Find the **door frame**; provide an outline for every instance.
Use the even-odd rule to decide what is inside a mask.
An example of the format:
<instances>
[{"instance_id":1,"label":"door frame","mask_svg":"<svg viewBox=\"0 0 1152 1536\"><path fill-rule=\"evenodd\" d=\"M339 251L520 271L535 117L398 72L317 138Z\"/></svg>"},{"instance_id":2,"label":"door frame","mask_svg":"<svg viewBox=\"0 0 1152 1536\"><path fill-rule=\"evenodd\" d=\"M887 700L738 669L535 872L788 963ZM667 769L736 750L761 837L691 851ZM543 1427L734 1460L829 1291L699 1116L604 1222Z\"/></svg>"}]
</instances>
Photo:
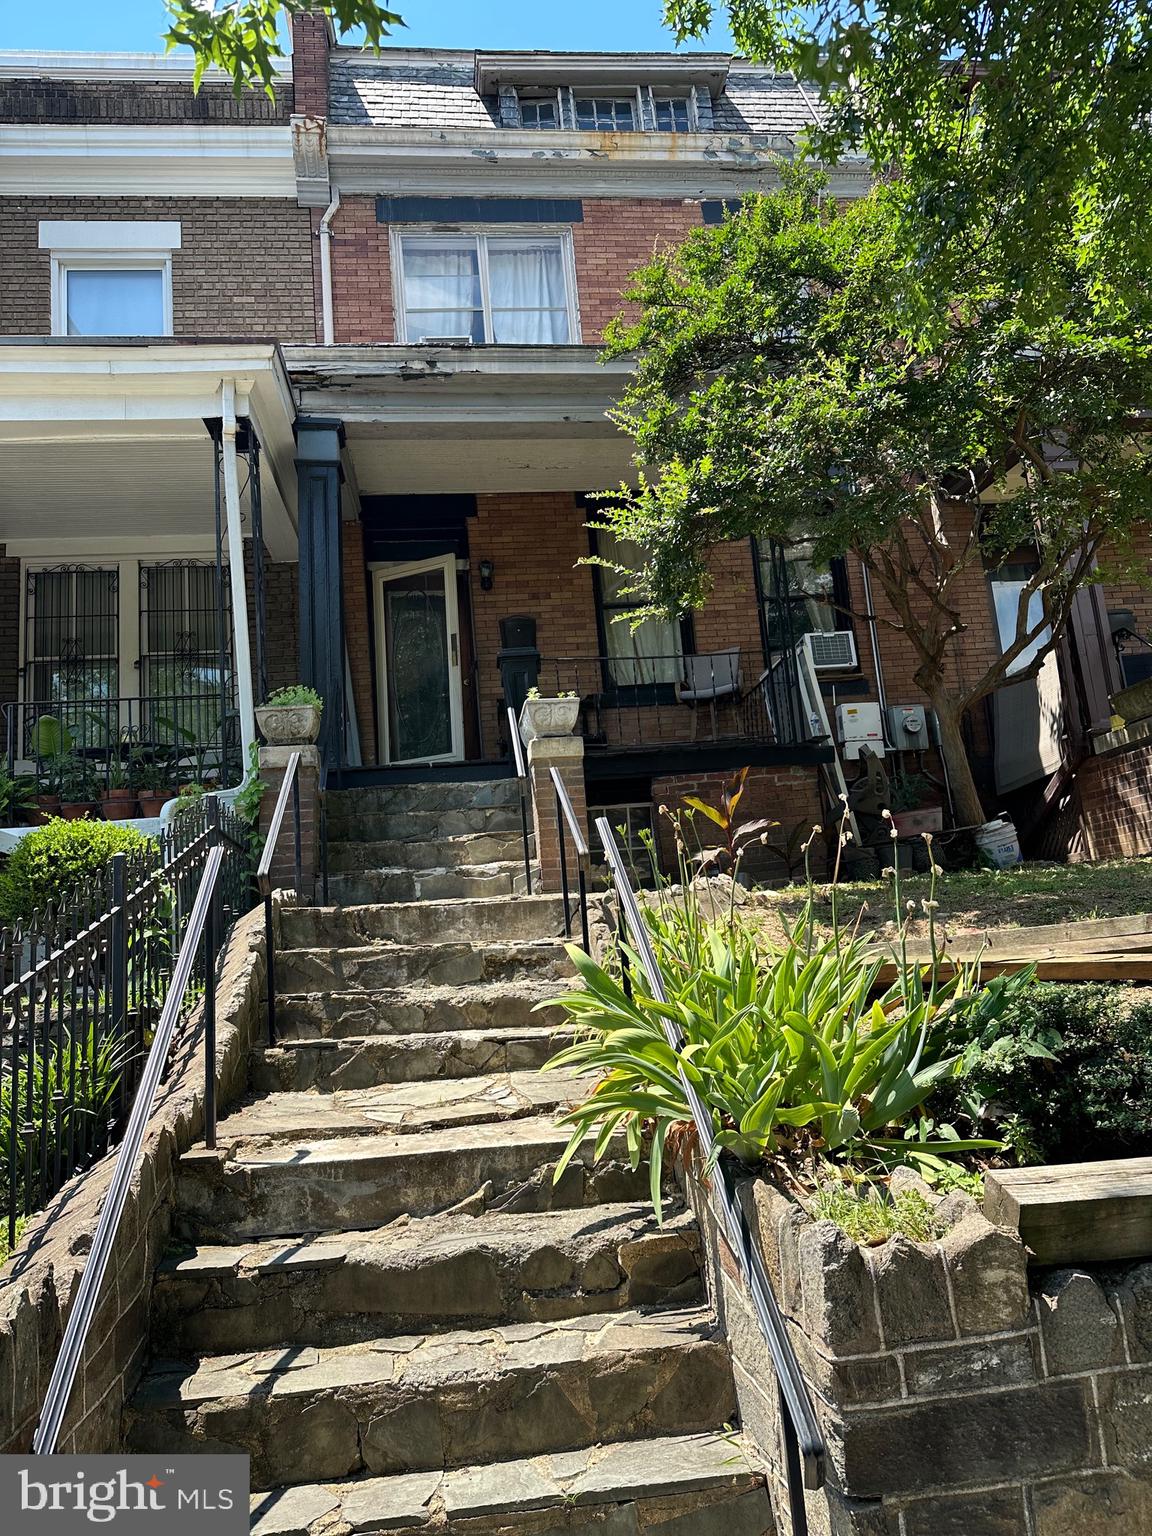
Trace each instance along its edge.
<instances>
[{"instance_id":1,"label":"door frame","mask_svg":"<svg viewBox=\"0 0 1152 1536\"><path fill-rule=\"evenodd\" d=\"M407 562L369 561L368 568L372 580L373 616L376 633L375 659L380 707L378 713L378 748L382 764L390 766L407 766L425 763L462 761L464 756L464 726L459 618L456 582L457 556L450 553ZM383 601L384 581L440 569L444 574L446 634L449 662L449 701L452 748L449 752L429 758L394 760L390 751L387 640Z\"/></svg>"}]
</instances>

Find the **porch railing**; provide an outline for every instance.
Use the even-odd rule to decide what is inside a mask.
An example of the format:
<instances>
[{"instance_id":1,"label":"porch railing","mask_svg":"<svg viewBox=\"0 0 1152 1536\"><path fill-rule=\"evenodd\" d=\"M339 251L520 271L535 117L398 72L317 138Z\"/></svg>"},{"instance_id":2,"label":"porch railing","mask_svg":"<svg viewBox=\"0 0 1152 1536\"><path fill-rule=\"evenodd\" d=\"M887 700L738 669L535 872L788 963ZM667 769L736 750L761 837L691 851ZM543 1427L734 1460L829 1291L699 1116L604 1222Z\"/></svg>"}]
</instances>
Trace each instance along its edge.
<instances>
[{"instance_id":1,"label":"porch railing","mask_svg":"<svg viewBox=\"0 0 1152 1536\"><path fill-rule=\"evenodd\" d=\"M42 792L55 793L71 788L75 799L93 798L102 791L127 785L144 793L174 791L182 784L213 778L223 786L239 782L243 767L238 713L215 691L172 695L107 697L87 700L25 700L0 703L0 724L8 773L23 770L34 775Z\"/></svg>"},{"instance_id":2,"label":"porch railing","mask_svg":"<svg viewBox=\"0 0 1152 1536\"><path fill-rule=\"evenodd\" d=\"M0 931L0 1168L9 1244L14 1243L18 1221L42 1208L67 1180L104 1155L123 1136L143 1072L146 1052L172 988L177 954L187 942L198 892L212 849L221 850L208 952L215 954L219 932L250 905L247 829L212 797L186 811L166 834L132 855L116 854L105 873L71 893L62 903ZM210 966L202 953L189 983L201 991L209 984Z\"/></svg>"},{"instance_id":3,"label":"porch railing","mask_svg":"<svg viewBox=\"0 0 1152 1536\"><path fill-rule=\"evenodd\" d=\"M532 851L529 826L532 815L533 792L531 779L526 766L520 729L515 710L508 705L507 717L514 772L518 781L526 894L531 895L533 890L532 875Z\"/></svg>"},{"instance_id":4,"label":"porch railing","mask_svg":"<svg viewBox=\"0 0 1152 1536\"><path fill-rule=\"evenodd\" d=\"M696 744L743 743L790 745L809 739L809 732L799 699L794 656L781 654L764 670L750 671L751 659L735 647L721 651L688 655L668 653L639 656L586 655L541 657L538 690L545 695L575 694L580 702L579 730L589 751Z\"/></svg>"}]
</instances>

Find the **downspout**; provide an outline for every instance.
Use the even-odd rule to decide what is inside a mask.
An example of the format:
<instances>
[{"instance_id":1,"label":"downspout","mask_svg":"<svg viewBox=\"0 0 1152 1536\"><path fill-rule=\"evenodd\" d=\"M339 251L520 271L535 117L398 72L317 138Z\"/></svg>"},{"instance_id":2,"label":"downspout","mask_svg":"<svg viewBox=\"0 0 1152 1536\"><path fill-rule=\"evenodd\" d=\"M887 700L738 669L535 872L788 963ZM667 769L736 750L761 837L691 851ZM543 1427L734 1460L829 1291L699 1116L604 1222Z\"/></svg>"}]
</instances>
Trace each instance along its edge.
<instances>
[{"instance_id":1,"label":"downspout","mask_svg":"<svg viewBox=\"0 0 1152 1536\"><path fill-rule=\"evenodd\" d=\"M331 222L340 206L340 192L334 189L332 199L321 218L319 226L319 243L322 309L322 344L329 346L334 344L334 317L331 254Z\"/></svg>"},{"instance_id":2,"label":"downspout","mask_svg":"<svg viewBox=\"0 0 1152 1536\"><path fill-rule=\"evenodd\" d=\"M251 745L256 741L252 671L237 458L237 430L234 381L227 379L222 382L222 423L221 446L226 522L229 553L229 575L232 607L235 668L243 754L242 779L246 775Z\"/></svg>"},{"instance_id":3,"label":"downspout","mask_svg":"<svg viewBox=\"0 0 1152 1536\"><path fill-rule=\"evenodd\" d=\"M878 699L882 713L881 717L882 731L885 741L890 745L889 737L886 693L874 611L869 572L865 561L862 557L859 562L866 605L870 642L876 679Z\"/></svg>"}]
</instances>

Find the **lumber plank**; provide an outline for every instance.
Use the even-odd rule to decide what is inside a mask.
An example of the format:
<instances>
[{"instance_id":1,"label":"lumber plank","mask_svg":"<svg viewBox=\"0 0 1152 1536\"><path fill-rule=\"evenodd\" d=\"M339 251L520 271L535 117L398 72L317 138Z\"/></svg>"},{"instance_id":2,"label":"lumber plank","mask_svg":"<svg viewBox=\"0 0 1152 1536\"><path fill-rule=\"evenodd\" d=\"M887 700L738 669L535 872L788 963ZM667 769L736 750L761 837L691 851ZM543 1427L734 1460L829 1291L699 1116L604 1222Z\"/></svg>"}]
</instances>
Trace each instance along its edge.
<instances>
[{"instance_id":1,"label":"lumber plank","mask_svg":"<svg viewBox=\"0 0 1152 1536\"><path fill-rule=\"evenodd\" d=\"M989 1171L985 1179L984 1213L991 1222L1016 1229L1030 1252L1030 1262L1040 1265L1118 1261L1152 1256L1152 1156L1126 1159Z\"/></svg>"}]
</instances>

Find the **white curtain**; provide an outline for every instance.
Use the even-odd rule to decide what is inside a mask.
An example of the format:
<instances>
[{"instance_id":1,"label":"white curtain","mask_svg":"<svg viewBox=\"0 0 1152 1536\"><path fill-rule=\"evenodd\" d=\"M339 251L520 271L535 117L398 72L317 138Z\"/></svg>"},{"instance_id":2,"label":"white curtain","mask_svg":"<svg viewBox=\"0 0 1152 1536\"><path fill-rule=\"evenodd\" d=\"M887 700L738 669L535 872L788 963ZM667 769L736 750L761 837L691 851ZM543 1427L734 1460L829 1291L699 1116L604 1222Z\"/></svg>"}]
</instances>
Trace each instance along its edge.
<instances>
[{"instance_id":1,"label":"white curtain","mask_svg":"<svg viewBox=\"0 0 1152 1536\"><path fill-rule=\"evenodd\" d=\"M618 540L601 530L597 535L597 548L601 557L625 568L623 573L605 566L600 568L606 644L614 680L621 687L655 684L673 684L681 680L683 674L681 641L679 623L649 618L632 631L627 621L613 622L617 615L638 605L638 599L622 590L631 585L629 572L639 568L643 559L640 548L631 541Z\"/></svg>"},{"instance_id":2,"label":"white curtain","mask_svg":"<svg viewBox=\"0 0 1152 1536\"><path fill-rule=\"evenodd\" d=\"M67 334L77 336L159 336L165 333L163 274L159 268L120 269L72 268L65 272Z\"/></svg>"},{"instance_id":3,"label":"white curtain","mask_svg":"<svg viewBox=\"0 0 1152 1536\"><path fill-rule=\"evenodd\" d=\"M477 249L474 244L467 245L405 241L403 248L407 339L418 342L423 336L470 336L474 342L484 343L484 332Z\"/></svg>"},{"instance_id":4,"label":"white curtain","mask_svg":"<svg viewBox=\"0 0 1152 1536\"><path fill-rule=\"evenodd\" d=\"M519 244L489 241L489 280L493 319L493 341L508 343L564 344L569 340L567 299L561 252L558 242Z\"/></svg>"}]
</instances>

